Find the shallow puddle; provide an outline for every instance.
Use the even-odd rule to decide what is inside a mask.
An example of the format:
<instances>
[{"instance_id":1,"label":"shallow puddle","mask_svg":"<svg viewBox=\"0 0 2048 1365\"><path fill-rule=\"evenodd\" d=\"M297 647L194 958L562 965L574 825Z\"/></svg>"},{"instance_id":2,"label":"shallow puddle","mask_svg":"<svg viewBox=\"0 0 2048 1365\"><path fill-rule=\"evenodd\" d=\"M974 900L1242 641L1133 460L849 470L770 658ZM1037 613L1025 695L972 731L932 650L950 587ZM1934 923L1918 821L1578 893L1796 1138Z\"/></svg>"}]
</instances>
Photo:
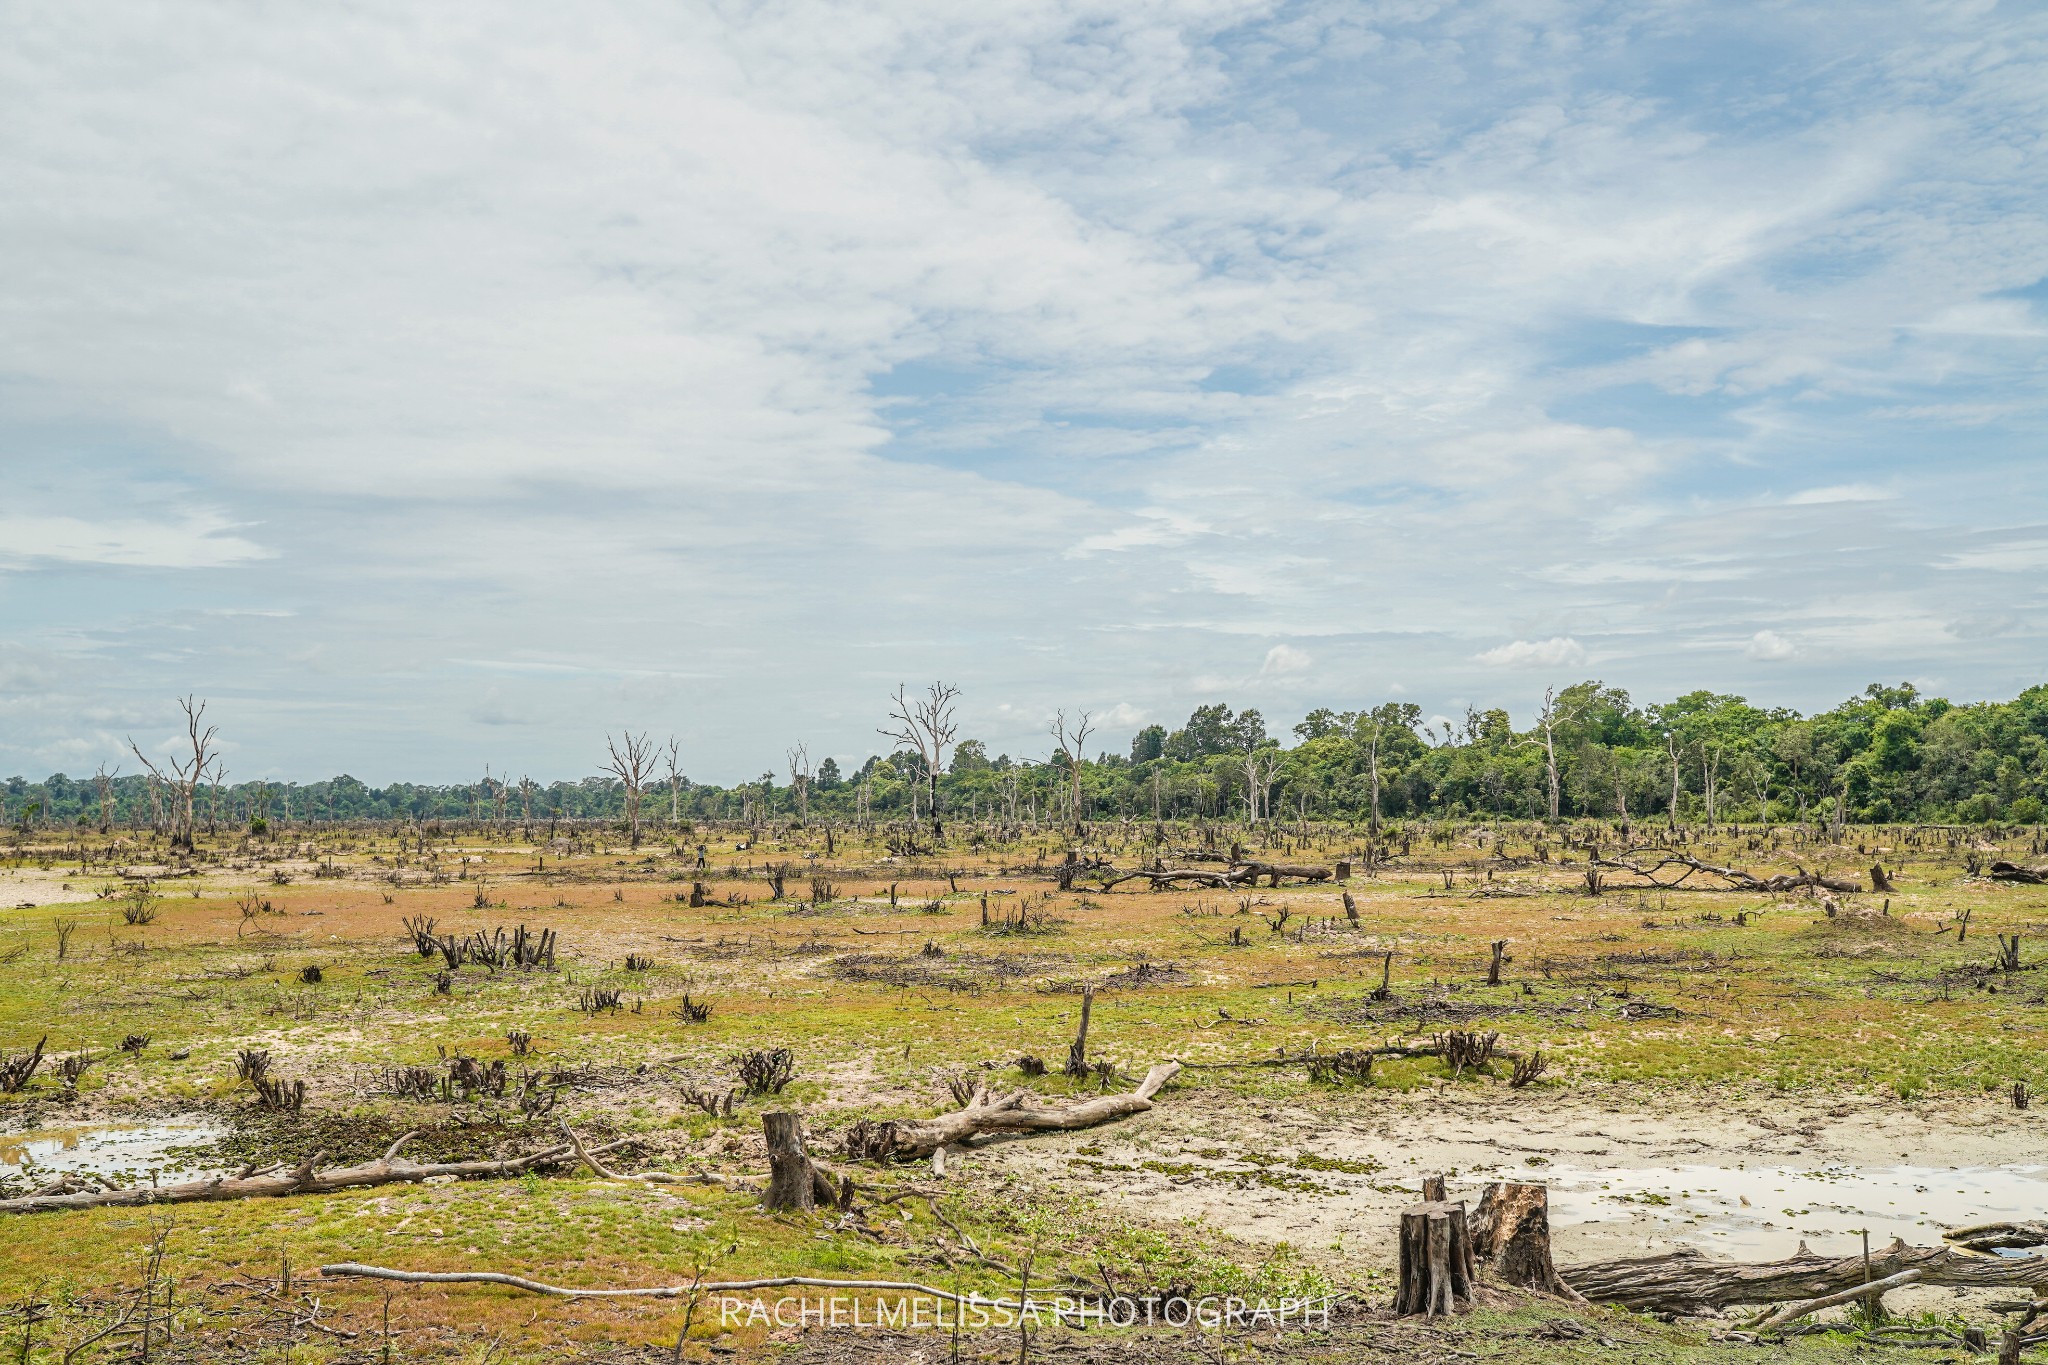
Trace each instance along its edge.
<instances>
[{"instance_id":1,"label":"shallow puddle","mask_svg":"<svg viewBox=\"0 0 2048 1365\"><path fill-rule=\"evenodd\" d=\"M1553 1226L1635 1230L1697 1247L1711 1254L1749 1260L1791 1256L1802 1239L1820 1254L1843 1255L1861 1249L1860 1230L1868 1229L1874 1248L1899 1237L1914 1245L1938 1245L1945 1229L1990 1221L2039 1219L2048 1216L2048 1165L1963 1168L1826 1166L1817 1168L1684 1166L1659 1169L1587 1169L1558 1164L1532 1176L1549 1184Z\"/></svg>"},{"instance_id":2,"label":"shallow puddle","mask_svg":"<svg viewBox=\"0 0 2048 1365\"><path fill-rule=\"evenodd\" d=\"M105 1123L0 1134L0 1176L53 1176L66 1172L93 1172L121 1184L176 1181L214 1173L223 1168L212 1149L229 1132L225 1126L203 1115L143 1123Z\"/></svg>"}]
</instances>

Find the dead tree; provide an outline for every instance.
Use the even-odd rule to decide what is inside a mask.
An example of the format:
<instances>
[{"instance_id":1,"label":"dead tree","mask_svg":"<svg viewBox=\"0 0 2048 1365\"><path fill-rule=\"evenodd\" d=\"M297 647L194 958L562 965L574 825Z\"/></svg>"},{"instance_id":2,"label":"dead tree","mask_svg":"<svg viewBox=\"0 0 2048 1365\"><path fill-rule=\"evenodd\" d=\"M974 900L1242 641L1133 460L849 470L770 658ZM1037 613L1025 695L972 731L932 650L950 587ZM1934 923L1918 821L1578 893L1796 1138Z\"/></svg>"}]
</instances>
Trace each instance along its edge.
<instances>
[{"instance_id":1,"label":"dead tree","mask_svg":"<svg viewBox=\"0 0 2048 1365\"><path fill-rule=\"evenodd\" d=\"M111 774L107 771L105 763L101 763L93 779L100 811L98 827L100 834L105 835L110 834L114 804L113 779L118 776L118 768Z\"/></svg>"},{"instance_id":2,"label":"dead tree","mask_svg":"<svg viewBox=\"0 0 2048 1365\"><path fill-rule=\"evenodd\" d=\"M1555 729L1571 718L1571 712L1559 712L1555 703L1555 688L1546 688L1543 704L1538 714L1537 727L1541 732L1540 737L1534 734L1517 742L1515 747L1540 747L1544 750L1549 820L1554 823L1559 819L1561 806L1561 781L1556 752Z\"/></svg>"},{"instance_id":3,"label":"dead tree","mask_svg":"<svg viewBox=\"0 0 2048 1365\"><path fill-rule=\"evenodd\" d=\"M1093 984L1084 988L1077 1036L1071 1044L1064 1071L1067 1076L1077 1079L1085 1079L1091 1071L1086 1059L1087 1047L1087 1037L1095 992Z\"/></svg>"},{"instance_id":4,"label":"dead tree","mask_svg":"<svg viewBox=\"0 0 2048 1365\"><path fill-rule=\"evenodd\" d=\"M665 759L671 805L670 825L673 830L680 825L680 794L683 780L679 764L679 743L672 735L665 747ZM522 778L522 789L528 784Z\"/></svg>"},{"instance_id":5,"label":"dead tree","mask_svg":"<svg viewBox=\"0 0 2048 1365\"><path fill-rule=\"evenodd\" d=\"M1276 776L1281 762L1278 748L1269 747L1251 750L1244 754L1241 761L1247 784L1247 823L1255 826L1266 806L1267 793Z\"/></svg>"},{"instance_id":6,"label":"dead tree","mask_svg":"<svg viewBox=\"0 0 2048 1365\"><path fill-rule=\"evenodd\" d=\"M624 790L624 804L631 846L637 848L641 841L640 811L645 788L654 770L654 751L646 734L635 736L629 729L624 731L622 741L607 736L609 759L603 768L618 778Z\"/></svg>"},{"instance_id":7,"label":"dead tree","mask_svg":"<svg viewBox=\"0 0 2048 1365\"><path fill-rule=\"evenodd\" d=\"M1070 731L1064 709L1057 711L1048 731L1057 744L1056 753L1067 758L1070 822L1077 827L1082 824L1082 800L1081 767L1085 759L1085 741L1092 728L1090 712L1082 711Z\"/></svg>"},{"instance_id":8,"label":"dead tree","mask_svg":"<svg viewBox=\"0 0 2048 1365\"><path fill-rule=\"evenodd\" d=\"M148 771L152 779L170 792L169 831L172 848L190 852L193 847L195 791L215 757L213 746L218 727L202 725L207 703L190 695L178 701L187 721L187 737L191 750L191 757L167 759L168 773L143 753L131 736L129 742L131 750Z\"/></svg>"},{"instance_id":9,"label":"dead tree","mask_svg":"<svg viewBox=\"0 0 2048 1365\"><path fill-rule=\"evenodd\" d=\"M846 1134L845 1149L850 1158L870 1160L922 1160L944 1147L985 1135L1080 1130L1151 1109L1156 1093L1183 1069L1177 1061L1155 1064L1135 1090L1126 1094L1102 1096L1061 1108L1041 1107L1031 1091L1020 1090L1000 1099L991 1097L984 1082L961 1110L927 1120L858 1121Z\"/></svg>"},{"instance_id":10,"label":"dead tree","mask_svg":"<svg viewBox=\"0 0 2048 1365\"><path fill-rule=\"evenodd\" d=\"M1486 1186L1472 1220L1471 1235L1473 1250L1482 1270L1501 1282L1583 1303L1584 1298L1560 1277L1553 1262L1546 1185L1496 1182Z\"/></svg>"},{"instance_id":11,"label":"dead tree","mask_svg":"<svg viewBox=\"0 0 2048 1365\"><path fill-rule=\"evenodd\" d=\"M807 818L808 792L813 776L806 745L800 743L786 750L791 789L797 804L799 822Z\"/></svg>"},{"instance_id":12,"label":"dead tree","mask_svg":"<svg viewBox=\"0 0 2048 1365\"><path fill-rule=\"evenodd\" d=\"M935 681L928 686L924 698L908 697L906 685L899 685L890 714L895 726L879 728L878 732L919 755L924 764L929 796L929 811L934 839L943 835L939 800L939 776L943 766L945 753L957 734L955 704L960 693L958 687Z\"/></svg>"}]
</instances>

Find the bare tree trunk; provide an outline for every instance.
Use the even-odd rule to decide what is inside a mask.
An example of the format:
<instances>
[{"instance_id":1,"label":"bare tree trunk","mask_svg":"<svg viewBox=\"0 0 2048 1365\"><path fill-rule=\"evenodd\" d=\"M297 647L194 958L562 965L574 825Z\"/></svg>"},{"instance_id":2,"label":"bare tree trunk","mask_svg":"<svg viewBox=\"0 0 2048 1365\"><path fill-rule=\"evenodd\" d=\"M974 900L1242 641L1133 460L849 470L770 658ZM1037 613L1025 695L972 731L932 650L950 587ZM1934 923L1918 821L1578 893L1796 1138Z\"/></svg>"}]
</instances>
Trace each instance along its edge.
<instances>
[{"instance_id":1,"label":"bare tree trunk","mask_svg":"<svg viewBox=\"0 0 2048 1365\"><path fill-rule=\"evenodd\" d=\"M763 1113L762 1119L770 1166L770 1181L763 1199L763 1207L772 1211L787 1210L810 1211L822 1203L829 1206L836 1200L832 1182L811 1160L806 1150L800 1117L792 1112Z\"/></svg>"},{"instance_id":2,"label":"bare tree trunk","mask_svg":"<svg viewBox=\"0 0 2048 1365\"><path fill-rule=\"evenodd\" d=\"M1487 1185L1473 1219L1472 1232L1473 1249L1483 1268L1507 1284L1563 1297L1576 1302L1586 1301L1559 1277L1552 1258L1546 1185L1498 1182Z\"/></svg>"},{"instance_id":3,"label":"bare tree trunk","mask_svg":"<svg viewBox=\"0 0 2048 1365\"><path fill-rule=\"evenodd\" d=\"M1087 1037L1095 992L1095 987L1091 985L1084 988L1079 1025L1077 1035L1071 1045L1065 1071L1068 1076L1076 1078L1085 1078L1090 1070L1086 1060Z\"/></svg>"}]
</instances>

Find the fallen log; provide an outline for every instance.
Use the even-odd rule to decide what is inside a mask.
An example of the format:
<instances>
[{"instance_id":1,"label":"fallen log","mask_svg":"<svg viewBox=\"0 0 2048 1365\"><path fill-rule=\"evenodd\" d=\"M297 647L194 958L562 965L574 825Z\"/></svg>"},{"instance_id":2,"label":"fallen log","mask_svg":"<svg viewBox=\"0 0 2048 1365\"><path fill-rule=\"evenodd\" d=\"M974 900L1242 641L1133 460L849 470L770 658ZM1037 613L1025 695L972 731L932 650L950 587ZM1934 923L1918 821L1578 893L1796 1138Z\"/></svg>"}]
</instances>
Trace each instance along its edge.
<instances>
[{"instance_id":1,"label":"fallen log","mask_svg":"<svg viewBox=\"0 0 2048 1365\"><path fill-rule=\"evenodd\" d=\"M1659 854L1659 861L1646 867L1636 858L1637 851L1610 858L1593 858L1594 866L1621 870L1642 878L1645 884L1662 890L1679 889L1695 872L1721 879L1724 885L1695 885L1685 890L1781 893L1811 887L1846 893L1859 892L1864 888L1852 878L1829 877L1797 867L1794 872L1761 878L1745 870L1708 864L1691 855L1652 849ZM1669 868L1683 868L1675 877L1661 878L1657 875Z\"/></svg>"},{"instance_id":2,"label":"fallen log","mask_svg":"<svg viewBox=\"0 0 2048 1365\"><path fill-rule=\"evenodd\" d=\"M315 1194L395 1183L414 1183L438 1177L485 1178L518 1175L541 1165L581 1161L573 1145L561 1145L518 1158L417 1164L400 1158L397 1153L418 1133L408 1133L393 1143L379 1160L322 1171L315 1169L323 1154L317 1152L288 1171L246 1171L237 1177L222 1176L165 1186L146 1186L24 1196L0 1201L0 1214L50 1212L99 1207L122 1207ZM599 1153L630 1144L630 1138L588 1150Z\"/></svg>"},{"instance_id":3,"label":"fallen log","mask_svg":"<svg viewBox=\"0 0 2048 1365\"><path fill-rule=\"evenodd\" d=\"M2002 1221L1947 1230L1943 1235L1945 1240L1962 1249L1980 1252L1994 1252L2001 1249L2025 1249L2048 1245L2048 1221Z\"/></svg>"},{"instance_id":4,"label":"fallen log","mask_svg":"<svg viewBox=\"0 0 2048 1365\"><path fill-rule=\"evenodd\" d=\"M1269 878L1269 886L1278 887L1283 877L1299 879L1311 883L1317 883L1329 880L1335 875L1330 867L1316 865L1273 863L1246 861L1232 867L1232 876L1256 884L1260 877Z\"/></svg>"},{"instance_id":5,"label":"fallen log","mask_svg":"<svg viewBox=\"0 0 2048 1365\"><path fill-rule=\"evenodd\" d=\"M321 1265L317 1272L324 1277L357 1277L408 1283L474 1283L500 1285L555 1298L606 1298L641 1297L670 1299L783 1287L812 1287L841 1290L862 1290L916 1294L977 1306L1021 1310L1019 1303L970 1294L963 1295L921 1283L877 1280L840 1280L795 1276L637 1288L586 1289L558 1286L509 1273L484 1271L450 1272L415 1272L351 1262Z\"/></svg>"},{"instance_id":6,"label":"fallen log","mask_svg":"<svg viewBox=\"0 0 2048 1365\"><path fill-rule=\"evenodd\" d=\"M1604 1261L1558 1268L1563 1281L1590 1301L1619 1303L1633 1309L1687 1313L1739 1304L1775 1303L1822 1296L1911 1270L1920 1270L1922 1283L1947 1287L2048 1291L2048 1259L1982 1256L1948 1247L1920 1248L1896 1241L1866 1262L1861 1254L1835 1259L1814 1254L1802 1244L1796 1256L1777 1262L1747 1263L1717 1261L1690 1247L1650 1257Z\"/></svg>"},{"instance_id":7,"label":"fallen log","mask_svg":"<svg viewBox=\"0 0 2048 1365\"><path fill-rule=\"evenodd\" d=\"M989 1134L1080 1130L1151 1109L1156 1093L1182 1070L1180 1062L1165 1062L1152 1066L1141 1083L1130 1093L1097 1097L1059 1109L1037 1105L1033 1093L1022 1089L1000 1099L991 1097L984 1081L960 1110L931 1119L913 1120L859 1121L847 1133L842 1145L848 1157L859 1160L924 1160L940 1149Z\"/></svg>"},{"instance_id":8,"label":"fallen log","mask_svg":"<svg viewBox=\"0 0 2048 1365\"><path fill-rule=\"evenodd\" d=\"M1988 874L1991 879L2026 884L2048 884L2048 865L2029 867L2002 860L1992 863Z\"/></svg>"}]
</instances>

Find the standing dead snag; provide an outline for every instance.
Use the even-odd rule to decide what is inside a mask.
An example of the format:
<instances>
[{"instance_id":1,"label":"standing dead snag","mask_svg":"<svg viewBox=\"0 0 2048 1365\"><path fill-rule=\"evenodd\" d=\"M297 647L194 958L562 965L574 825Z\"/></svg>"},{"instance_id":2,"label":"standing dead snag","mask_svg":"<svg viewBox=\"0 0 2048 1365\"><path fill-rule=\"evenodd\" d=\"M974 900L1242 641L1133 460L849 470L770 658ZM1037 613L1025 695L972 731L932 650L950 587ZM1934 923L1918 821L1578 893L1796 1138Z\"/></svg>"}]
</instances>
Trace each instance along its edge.
<instances>
[{"instance_id":1,"label":"standing dead snag","mask_svg":"<svg viewBox=\"0 0 2048 1365\"><path fill-rule=\"evenodd\" d=\"M620 742L607 737L609 759L603 768L619 779L624 789L624 803L631 845L637 849L641 841L640 812L643 793L654 772L654 750L646 734L636 735L626 729Z\"/></svg>"},{"instance_id":2,"label":"standing dead snag","mask_svg":"<svg viewBox=\"0 0 2048 1365\"><path fill-rule=\"evenodd\" d=\"M1505 1284L1555 1295L1580 1304L1586 1301L1559 1276L1552 1257L1546 1185L1498 1182L1487 1185L1471 1223L1472 1248L1482 1268Z\"/></svg>"},{"instance_id":3,"label":"standing dead snag","mask_svg":"<svg viewBox=\"0 0 2048 1365\"><path fill-rule=\"evenodd\" d=\"M154 798L158 784L169 790L171 797L169 816L171 846L189 853L193 847L195 791L216 757L212 747L218 727L201 725L207 702L189 695L178 702L187 719L187 736L193 752L188 760L170 759L168 775L142 752L131 736L129 742L131 750L147 770L152 783L151 791Z\"/></svg>"},{"instance_id":4,"label":"standing dead snag","mask_svg":"<svg viewBox=\"0 0 2048 1365\"><path fill-rule=\"evenodd\" d=\"M1085 1079L1091 1072L1086 1059L1087 1037L1095 992L1095 987L1090 985L1084 988L1077 1036L1071 1045L1064 1071L1067 1076L1077 1079Z\"/></svg>"},{"instance_id":5,"label":"standing dead snag","mask_svg":"<svg viewBox=\"0 0 2048 1365\"><path fill-rule=\"evenodd\" d=\"M926 1160L938 1149L989 1134L1080 1130L1152 1109L1155 1094L1183 1069L1177 1061L1154 1064L1134 1092L1102 1096L1062 1108L1049 1108L1030 1103L1037 1097L1022 1089L1000 1099L992 1098L983 1084L960 1111L924 1120L860 1121L845 1137L845 1153L854 1160Z\"/></svg>"},{"instance_id":6,"label":"standing dead snag","mask_svg":"<svg viewBox=\"0 0 2048 1365\"><path fill-rule=\"evenodd\" d=\"M938 838L942 832L939 804L939 777L944 765L944 755L957 733L954 704L960 693L960 688L935 681L927 689L925 697L917 699L908 698L906 685L899 685L890 714L895 728L881 728L878 732L918 754L925 770L933 835Z\"/></svg>"},{"instance_id":7,"label":"standing dead snag","mask_svg":"<svg viewBox=\"0 0 2048 1365\"><path fill-rule=\"evenodd\" d=\"M1058 711L1048 731L1056 743L1055 757L1063 756L1066 760L1068 783L1069 822L1078 829L1082 823L1082 765L1085 760L1086 739L1092 728L1090 712L1079 712L1078 722L1070 729L1064 709Z\"/></svg>"}]
</instances>

